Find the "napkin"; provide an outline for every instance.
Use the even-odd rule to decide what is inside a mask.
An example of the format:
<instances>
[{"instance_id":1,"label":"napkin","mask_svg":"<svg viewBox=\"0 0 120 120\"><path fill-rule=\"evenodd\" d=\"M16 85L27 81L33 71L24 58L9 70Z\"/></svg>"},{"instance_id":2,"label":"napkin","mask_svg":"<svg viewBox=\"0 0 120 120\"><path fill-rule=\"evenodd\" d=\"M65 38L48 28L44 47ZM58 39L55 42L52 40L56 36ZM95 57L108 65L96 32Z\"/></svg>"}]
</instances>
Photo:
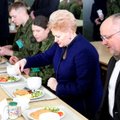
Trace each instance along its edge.
<instances>
[{"instance_id":1,"label":"napkin","mask_svg":"<svg viewBox=\"0 0 120 120\"><path fill-rule=\"evenodd\" d=\"M17 102L17 106L20 106L21 107L21 111L23 111L29 108L29 106L30 98L26 97L16 97L12 99L14 100L12 101Z\"/></svg>"},{"instance_id":2,"label":"napkin","mask_svg":"<svg viewBox=\"0 0 120 120\"><path fill-rule=\"evenodd\" d=\"M0 103L0 118L1 116L0 120L7 120L8 118L8 104L6 99L3 99Z\"/></svg>"}]
</instances>

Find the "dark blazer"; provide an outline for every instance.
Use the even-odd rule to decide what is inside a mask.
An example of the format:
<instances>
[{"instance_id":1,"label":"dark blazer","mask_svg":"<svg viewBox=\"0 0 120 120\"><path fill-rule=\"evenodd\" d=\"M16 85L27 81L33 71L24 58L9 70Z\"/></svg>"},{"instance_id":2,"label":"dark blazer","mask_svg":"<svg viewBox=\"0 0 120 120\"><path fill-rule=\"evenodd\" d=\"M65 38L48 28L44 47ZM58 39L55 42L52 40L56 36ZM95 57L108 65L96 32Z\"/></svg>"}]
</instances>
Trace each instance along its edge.
<instances>
[{"instance_id":1,"label":"dark blazer","mask_svg":"<svg viewBox=\"0 0 120 120\"><path fill-rule=\"evenodd\" d=\"M101 9L103 12L105 18L107 14L107 7L106 3L107 5L107 0L94 0L94 2L92 6L91 12L90 19L93 24L93 40L98 41L101 39L100 36L100 30L99 32L100 25L96 25L95 20L96 19L98 18L97 10Z\"/></svg>"},{"instance_id":2,"label":"dark blazer","mask_svg":"<svg viewBox=\"0 0 120 120\"><path fill-rule=\"evenodd\" d=\"M9 39L9 31L8 18L8 1L6 0L0 0L0 46L3 46L7 44L7 40Z\"/></svg>"},{"instance_id":3,"label":"dark blazer","mask_svg":"<svg viewBox=\"0 0 120 120\"><path fill-rule=\"evenodd\" d=\"M53 64L56 77L58 84L56 91L56 95L73 107L75 109L84 115L89 118L92 118L95 114L101 102L102 94L102 85L100 77L99 60L98 54L96 50L85 38L80 35L78 35L69 45L67 49L67 53L65 59L62 58L64 53L64 48L59 47L56 43L49 49L43 53L32 57L28 57L26 67L33 67L42 66L50 64Z\"/></svg>"},{"instance_id":4,"label":"dark blazer","mask_svg":"<svg viewBox=\"0 0 120 120\"><path fill-rule=\"evenodd\" d=\"M94 0L94 2L92 6L91 14L90 18L93 23L96 23L93 21L97 18L98 18L97 10L101 9L103 12L104 16L108 15L107 14L107 0L101 0L103 1L99 0Z\"/></svg>"},{"instance_id":5,"label":"dark blazer","mask_svg":"<svg viewBox=\"0 0 120 120\"><path fill-rule=\"evenodd\" d=\"M35 0L32 6L31 7L30 11L34 11L34 15L36 16L41 15L45 16L49 18L50 14L56 10L58 9L59 3L60 0Z\"/></svg>"},{"instance_id":6,"label":"dark blazer","mask_svg":"<svg viewBox=\"0 0 120 120\"><path fill-rule=\"evenodd\" d=\"M108 101L108 86L111 75L113 70L115 66L116 61L114 57L112 57L109 62L108 67L107 78L107 82L105 88L105 90L102 103L99 111L97 115L96 116L96 120L109 120L109 116ZM120 120L120 75L119 73L117 80L115 92L115 102L113 110L114 120Z\"/></svg>"}]
</instances>

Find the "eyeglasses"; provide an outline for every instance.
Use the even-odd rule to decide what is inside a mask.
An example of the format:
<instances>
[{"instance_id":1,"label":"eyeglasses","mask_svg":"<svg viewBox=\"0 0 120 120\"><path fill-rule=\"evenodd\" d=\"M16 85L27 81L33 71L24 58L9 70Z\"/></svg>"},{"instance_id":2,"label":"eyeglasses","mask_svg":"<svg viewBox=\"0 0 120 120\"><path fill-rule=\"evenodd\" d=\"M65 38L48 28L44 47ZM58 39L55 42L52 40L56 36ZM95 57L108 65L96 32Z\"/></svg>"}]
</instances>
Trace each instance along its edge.
<instances>
[{"instance_id":1,"label":"eyeglasses","mask_svg":"<svg viewBox=\"0 0 120 120\"><path fill-rule=\"evenodd\" d=\"M101 34L101 39L104 40L112 38L112 37L120 32L119 30L118 32L114 33L113 34L108 36L102 35Z\"/></svg>"}]
</instances>

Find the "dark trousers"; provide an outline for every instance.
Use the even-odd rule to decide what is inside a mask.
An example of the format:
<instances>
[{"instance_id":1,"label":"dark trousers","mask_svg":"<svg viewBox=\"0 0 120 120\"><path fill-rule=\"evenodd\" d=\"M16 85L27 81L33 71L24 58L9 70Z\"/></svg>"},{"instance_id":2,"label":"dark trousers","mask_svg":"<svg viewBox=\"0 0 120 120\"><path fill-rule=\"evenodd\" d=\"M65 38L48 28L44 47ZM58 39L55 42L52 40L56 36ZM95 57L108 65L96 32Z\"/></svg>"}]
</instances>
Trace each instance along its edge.
<instances>
[{"instance_id":1,"label":"dark trousers","mask_svg":"<svg viewBox=\"0 0 120 120\"><path fill-rule=\"evenodd\" d=\"M109 115L109 119L107 120L114 120L114 117L113 119L111 115Z\"/></svg>"}]
</instances>

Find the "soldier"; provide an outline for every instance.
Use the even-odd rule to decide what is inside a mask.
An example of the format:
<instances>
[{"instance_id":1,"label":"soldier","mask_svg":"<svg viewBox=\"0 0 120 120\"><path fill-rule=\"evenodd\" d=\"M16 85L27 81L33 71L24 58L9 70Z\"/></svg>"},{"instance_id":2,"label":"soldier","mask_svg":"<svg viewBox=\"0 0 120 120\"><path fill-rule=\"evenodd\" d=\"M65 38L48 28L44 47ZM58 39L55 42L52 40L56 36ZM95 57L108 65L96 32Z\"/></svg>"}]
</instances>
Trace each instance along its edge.
<instances>
[{"instance_id":1,"label":"soldier","mask_svg":"<svg viewBox=\"0 0 120 120\"><path fill-rule=\"evenodd\" d=\"M33 22L32 27L33 35L37 42L41 44L42 44L40 48L39 47L40 52L44 52L46 50L52 45L53 41L53 36L48 32L50 32L48 28L47 27L48 19L44 16L37 16ZM53 67L50 65L47 66L34 68L29 69L25 69L25 71L24 72L29 75L32 76L38 76L42 77L42 82L45 86L46 84L48 79L52 76L53 76L54 72ZM10 63L15 64L15 62L19 59L14 56L10 58Z\"/></svg>"},{"instance_id":2,"label":"soldier","mask_svg":"<svg viewBox=\"0 0 120 120\"><path fill-rule=\"evenodd\" d=\"M13 44L14 45L8 45L1 47L0 48L0 55L3 56L15 56L19 59L23 58L24 57L33 55L39 52L39 50L40 44L37 43L35 39L33 39L32 34L32 27L31 29L32 24L32 20L29 16L27 12L27 8L25 4L21 2L16 2L12 4L9 9L9 13L11 17L12 23L13 21L16 26L20 26L19 27L15 36L15 38Z\"/></svg>"},{"instance_id":3,"label":"soldier","mask_svg":"<svg viewBox=\"0 0 120 120\"><path fill-rule=\"evenodd\" d=\"M44 52L46 50L50 47L51 47L51 46L53 42L53 37L51 33L49 33L49 29L47 27L48 19L44 16L40 16L42 15L38 16L37 16L33 22L32 27L33 35L38 43L42 43L42 45L40 49L40 52ZM42 84L45 85L47 84L47 80L52 76L54 76L54 71L52 65L47 65L49 66L45 66L37 68L31 68L31 71L29 75L32 76L38 76L42 77Z\"/></svg>"}]
</instances>

